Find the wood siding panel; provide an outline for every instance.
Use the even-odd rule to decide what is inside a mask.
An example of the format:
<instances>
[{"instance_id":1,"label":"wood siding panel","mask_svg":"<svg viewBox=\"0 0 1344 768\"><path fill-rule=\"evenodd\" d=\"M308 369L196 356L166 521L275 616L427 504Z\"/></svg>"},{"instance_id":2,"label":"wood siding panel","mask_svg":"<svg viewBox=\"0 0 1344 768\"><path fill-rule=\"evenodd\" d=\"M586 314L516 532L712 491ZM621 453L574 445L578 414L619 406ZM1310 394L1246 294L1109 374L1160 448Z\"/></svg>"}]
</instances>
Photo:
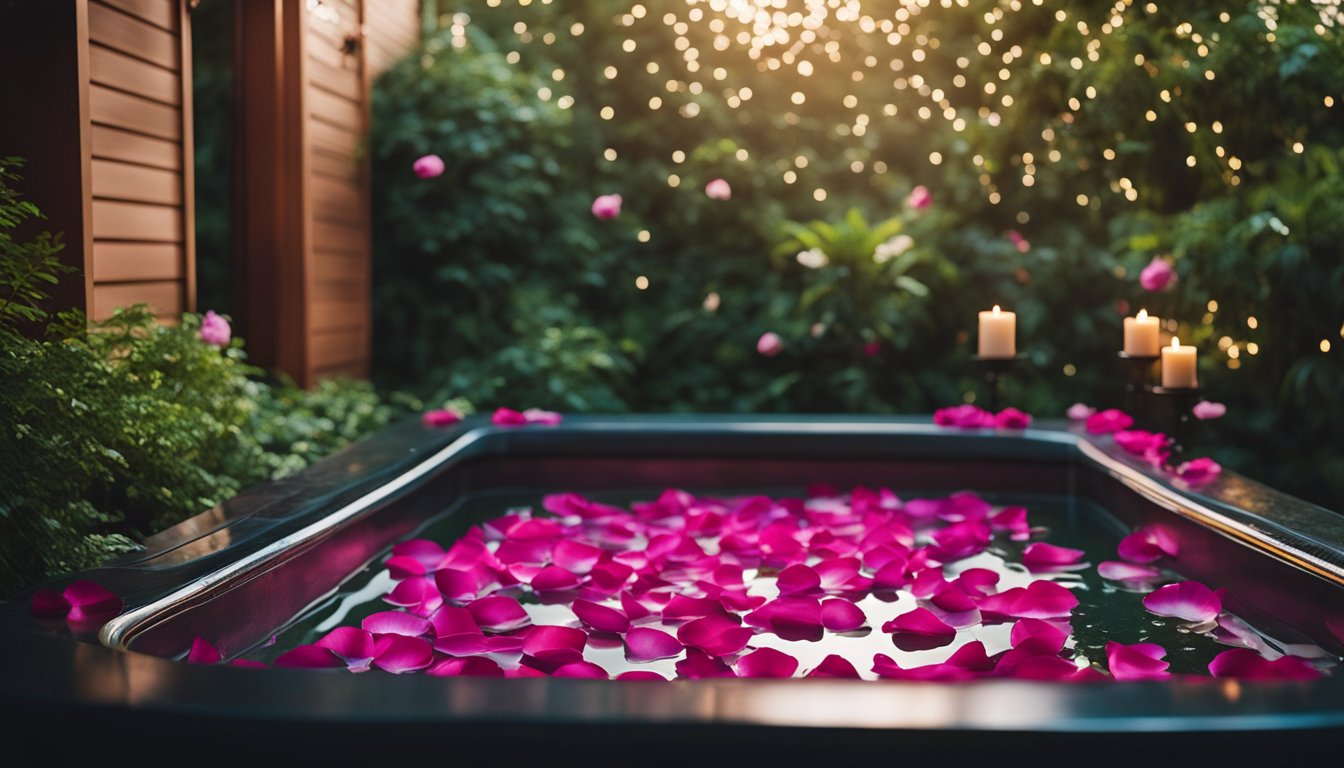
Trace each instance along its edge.
<instances>
[{"instance_id":1,"label":"wood siding panel","mask_svg":"<svg viewBox=\"0 0 1344 768\"><path fill-rule=\"evenodd\" d=\"M348 95L335 95L321 88L312 88L309 94L309 105L313 117L340 127L347 127L353 130L359 130L364 121L363 109L358 100L360 94L356 92Z\"/></svg>"},{"instance_id":2,"label":"wood siding panel","mask_svg":"<svg viewBox=\"0 0 1344 768\"><path fill-rule=\"evenodd\" d=\"M95 0L88 5L89 39L105 46L176 72L181 70L181 48L177 36L163 29L102 4Z\"/></svg>"},{"instance_id":3,"label":"wood siding panel","mask_svg":"<svg viewBox=\"0 0 1344 768\"><path fill-rule=\"evenodd\" d=\"M94 125L92 129L92 157L134 163L175 171L181 170L183 164L182 148L179 143L140 135L112 127Z\"/></svg>"},{"instance_id":4,"label":"wood siding panel","mask_svg":"<svg viewBox=\"0 0 1344 768\"><path fill-rule=\"evenodd\" d=\"M368 357L370 335L367 328L360 328L325 332L314 333L312 340L312 363L314 368L320 370L353 363L363 363Z\"/></svg>"},{"instance_id":5,"label":"wood siding panel","mask_svg":"<svg viewBox=\"0 0 1344 768\"><path fill-rule=\"evenodd\" d=\"M363 138L357 133L359 126L354 126L349 129L338 127L323 121L309 121L309 135L315 150L323 150L336 157L352 157Z\"/></svg>"},{"instance_id":6,"label":"wood siding panel","mask_svg":"<svg viewBox=\"0 0 1344 768\"><path fill-rule=\"evenodd\" d=\"M369 44L368 63L371 79L375 79L398 61L419 43L421 22L419 0L378 0L374 2L367 2L365 24L368 31L367 40Z\"/></svg>"},{"instance_id":7,"label":"wood siding panel","mask_svg":"<svg viewBox=\"0 0 1344 768\"><path fill-rule=\"evenodd\" d=\"M95 241L93 248L94 280L99 284L113 282L182 280L184 273L184 249L180 244Z\"/></svg>"},{"instance_id":8,"label":"wood siding panel","mask_svg":"<svg viewBox=\"0 0 1344 768\"><path fill-rule=\"evenodd\" d=\"M178 29L178 9L176 0L98 0L102 3L149 22L169 32L176 33Z\"/></svg>"},{"instance_id":9,"label":"wood siding panel","mask_svg":"<svg viewBox=\"0 0 1344 768\"><path fill-rule=\"evenodd\" d=\"M92 184L94 197L155 203L178 206L182 203L183 181L180 173L118 162L94 159L92 163Z\"/></svg>"},{"instance_id":10,"label":"wood siding panel","mask_svg":"<svg viewBox=\"0 0 1344 768\"><path fill-rule=\"evenodd\" d=\"M163 139L182 140L182 110L95 84L90 86L89 92L91 120L95 123L122 128Z\"/></svg>"},{"instance_id":11,"label":"wood siding panel","mask_svg":"<svg viewBox=\"0 0 1344 768\"><path fill-rule=\"evenodd\" d=\"M318 250L315 254L314 278L320 282L361 281L366 283L370 281L371 266L361 249L356 249L352 251Z\"/></svg>"},{"instance_id":12,"label":"wood siding panel","mask_svg":"<svg viewBox=\"0 0 1344 768\"><path fill-rule=\"evenodd\" d=\"M93 311L93 319L100 320L111 316L115 308L129 306L140 303L148 304L153 313L160 316L175 317L184 311L183 288L181 282L175 280L154 282L101 284L94 286Z\"/></svg>"},{"instance_id":13,"label":"wood siding panel","mask_svg":"<svg viewBox=\"0 0 1344 768\"><path fill-rule=\"evenodd\" d=\"M95 240L106 239L180 243L184 242L184 225L181 207L110 201L95 199L92 204L93 236Z\"/></svg>"},{"instance_id":14,"label":"wood siding panel","mask_svg":"<svg viewBox=\"0 0 1344 768\"><path fill-rule=\"evenodd\" d=\"M92 82L122 90L166 104L177 106L181 104L182 94L181 76L177 73L93 43L90 47L90 75Z\"/></svg>"}]
</instances>

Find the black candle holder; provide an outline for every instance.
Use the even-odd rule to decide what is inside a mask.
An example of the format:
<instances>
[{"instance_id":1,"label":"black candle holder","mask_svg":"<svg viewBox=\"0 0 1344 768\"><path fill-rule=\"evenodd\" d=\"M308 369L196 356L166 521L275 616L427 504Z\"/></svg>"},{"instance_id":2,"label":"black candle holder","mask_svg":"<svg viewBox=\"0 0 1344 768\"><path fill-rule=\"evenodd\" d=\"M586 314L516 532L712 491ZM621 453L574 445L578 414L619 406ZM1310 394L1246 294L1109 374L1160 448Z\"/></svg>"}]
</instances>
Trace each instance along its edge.
<instances>
[{"instance_id":1,"label":"black candle holder","mask_svg":"<svg viewBox=\"0 0 1344 768\"><path fill-rule=\"evenodd\" d=\"M980 368L986 385L988 409L995 412L999 411L999 385L1001 380L1007 377L1017 365L1025 356L1021 355L1010 357L989 357L973 354L972 359Z\"/></svg>"},{"instance_id":2,"label":"black candle holder","mask_svg":"<svg viewBox=\"0 0 1344 768\"><path fill-rule=\"evenodd\" d=\"M1156 386L1151 388L1151 394L1168 402L1170 406L1163 414L1169 421L1170 428L1164 431L1172 438L1168 462L1171 467L1180 463L1190 446L1194 423L1193 407L1199 401L1200 391L1199 387L1175 388Z\"/></svg>"},{"instance_id":3,"label":"black candle holder","mask_svg":"<svg viewBox=\"0 0 1344 768\"><path fill-rule=\"evenodd\" d=\"M1125 387L1127 411L1142 423L1148 419L1148 395L1152 388L1151 384L1152 368L1159 359L1158 355L1148 356L1132 355L1120 350L1116 355L1126 364L1127 374Z\"/></svg>"}]
</instances>

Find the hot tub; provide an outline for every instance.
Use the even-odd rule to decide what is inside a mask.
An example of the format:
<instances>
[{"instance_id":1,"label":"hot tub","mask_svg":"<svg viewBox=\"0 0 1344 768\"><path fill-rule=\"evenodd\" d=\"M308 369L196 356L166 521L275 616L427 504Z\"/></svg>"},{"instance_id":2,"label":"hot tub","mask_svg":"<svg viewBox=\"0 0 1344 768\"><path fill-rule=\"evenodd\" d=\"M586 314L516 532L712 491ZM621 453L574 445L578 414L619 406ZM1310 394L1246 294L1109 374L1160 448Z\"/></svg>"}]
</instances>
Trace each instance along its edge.
<instances>
[{"instance_id":1,"label":"hot tub","mask_svg":"<svg viewBox=\"0 0 1344 768\"><path fill-rule=\"evenodd\" d=\"M262 486L151 539L145 553L85 575L125 597L127 609L93 636L33 620L24 594L0 606L9 672L0 677L0 692L14 733L57 734L41 741L55 756L94 755L116 743L152 743L217 756L261 749L272 755L349 760L415 750L448 755L480 750L501 760L533 755L582 757L629 752L655 760L757 763L770 759L924 755L941 759L993 755L1021 747L1083 751L1095 762L1117 747L1141 744L1154 759L1175 754L1307 754L1338 747L1344 728L1344 675L1306 681L1179 680L1097 685L998 680L954 684L815 680L703 680L653 684L593 680L441 678L189 665L179 661L196 636L207 637L228 657L254 654L432 520L475 499L569 491L623 495L676 487L708 492L799 488L806 484L883 486L931 495L971 489L992 500L1033 500L1120 530L1159 523L1179 538L1181 575L1226 589L1227 609L1276 637L1344 654L1344 518L1230 473L1197 490L1150 470L1109 446L1060 422L1022 431L948 430L914 419L831 417L571 417L559 426L496 427L476 418L443 430L408 422L344 451L290 479Z\"/></svg>"}]
</instances>

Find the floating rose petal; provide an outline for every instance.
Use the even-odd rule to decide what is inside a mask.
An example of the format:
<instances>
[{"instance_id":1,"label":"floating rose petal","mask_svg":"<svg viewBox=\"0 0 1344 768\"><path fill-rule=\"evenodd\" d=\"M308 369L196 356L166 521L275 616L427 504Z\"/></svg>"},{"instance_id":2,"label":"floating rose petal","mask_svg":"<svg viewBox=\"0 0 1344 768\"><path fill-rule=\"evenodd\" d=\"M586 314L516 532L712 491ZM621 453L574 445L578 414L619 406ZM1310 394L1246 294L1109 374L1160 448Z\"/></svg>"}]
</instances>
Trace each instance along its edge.
<instances>
[{"instance_id":1,"label":"floating rose petal","mask_svg":"<svg viewBox=\"0 0 1344 768\"><path fill-rule=\"evenodd\" d=\"M498 660L516 662L523 652L523 638L507 635L489 636L478 633L463 633L443 636L436 639L432 647L439 652L458 657L479 656L489 656Z\"/></svg>"},{"instance_id":2,"label":"floating rose petal","mask_svg":"<svg viewBox=\"0 0 1344 768\"><path fill-rule=\"evenodd\" d=\"M945 612L954 613L973 611L977 608L976 602L960 587L949 584L935 593L930 599L930 603Z\"/></svg>"},{"instance_id":3,"label":"floating rose petal","mask_svg":"<svg viewBox=\"0 0 1344 768\"><path fill-rule=\"evenodd\" d=\"M681 642L667 633L657 629L640 627L630 629L625 638L626 656L627 660L638 663L674 657L680 655L684 647Z\"/></svg>"},{"instance_id":4,"label":"floating rose petal","mask_svg":"<svg viewBox=\"0 0 1344 768\"><path fill-rule=\"evenodd\" d=\"M634 597L630 591L625 591L620 594L620 600L622 605L622 609L631 622L638 621L652 615L652 611L640 601Z\"/></svg>"},{"instance_id":5,"label":"floating rose petal","mask_svg":"<svg viewBox=\"0 0 1344 768\"><path fill-rule=\"evenodd\" d=\"M1080 668L1072 661L1055 656L1036 655L1018 660L1002 671L1004 675L1017 679L1044 681L1071 682L1091 682L1099 679L1099 674L1089 668Z\"/></svg>"},{"instance_id":6,"label":"floating rose petal","mask_svg":"<svg viewBox=\"0 0 1344 768\"><path fill-rule=\"evenodd\" d=\"M673 595L662 613L665 619L699 618L722 612L719 601L713 598L693 598L682 595Z\"/></svg>"},{"instance_id":7,"label":"floating rose petal","mask_svg":"<svg viewBox=\"0 0 1344 768\"><path fill-rule=\"evenodd\" d=\"M989 522L992 530L1009 532L1011 539L1016 541L1026 539L1030 532L1026 508L1019 506L1010 506L1003 509L989 518Z\"/></svg>"},{"instance_id":8,"label":"floating rose petal","mask_svg":"<svg viewBox=\"0 0 1344 768\"><path fill-rule=\"evenodd\" d=\"M551 676L557 678L598 679L605 680L610 679L609 673L602 667L592 662L584 661L578 661L563 665L553 671Z\"/></svg>"},{"instance_id":9,"label":"floating rose petal","mask_svg":"<svg viewBox=\"0 0 1344 768\"><path fill-rule=\"evenodd\" d=\"M756 650L740 658L735 666L739 677L774 678L791 678L798 667L798 660L794 657L772 648L766 647Z\"/></svg>"},{"instance_id":10,"label":"floating rose petal","mask_svg":"<svg viewBox=\"0 0 1344 768\"><path fill-rule=\"evenodd\" d=\"M1086 430L1091 434L1097 435L1108 434L1128 429L1133 426L1134 421L1132 417L1125 412L1115 409L1107 409L1093 414L1086 419Z\"/></svg>"},{"instance_id":11,"label":"floating rose petal","mask_svg":"<svg viewBox=\"0 0 1344 768\"><path fill-rule=\"evenodd\" d=\"M945 563L965 558L983 551L988 545L992 537L991 527L981 520L969 520L948 526L932 534L933 544L929 549L931 556Z\"/></svg>"},{"instance_id":12,"label":"floating rose petal","mask_svg":"<svg viewBox=\"0 0 1344 768\"><path fill-rule=\"evenodd\" d=\"M578 576L566 569L557 565L551 565L544 568L531 579L531 585L534 590L540 592L549 592L569 590L578 586L580 582Z\"/></svg>"},{"instance_id":13,"label":"floating rose petal","mask_svg":"<svg viewBox=\"0 0 1344 768\"><path fill-rule=\"evenodd\" d=\"M1273 661L1267 660L1252 650L1237 648L1220 653L1209 664L1209 673L1215 677L1238 678L1256 680L1311 680L1321 676L1320 672L1304 660L1293 656L1284 656Z\"/></svg>"},{"instance_id":14,"label":"floating rose petal","mask_svg":"<svg viewBox=\"0 0 1344 768\"><path fill-rule=\"evenodd\" d=\"M926 608L918 607L908 612L902 614L883 624L881 628L883 632L892 633L909 634L934 637L950 637L956 635L956 630L943 621Z\"/></svg>"},{"instance_id":15,"label":"floating rose petal","mask_svg":"<svg viewBox=\"0 0 1344 768\"><path fill-rule=\"evenodd\" d=\"M831 654L826 657L819 665L805 676L809 678L824 678L859 679L860 676L853 664L839 655Z\"/></svg>"},{"instance_id":16,"label":"floating rose petal","mask_svg":"<svg viewBox=\"0 0 1344 768\"><path fill-rule=\"evenodd\" d=\"M425 575L427 571L426 565L421 561L413 557L402 555L390 557L386 564L390 576L394 579L400 581L412 577Z\"/></svg>"},{"instance_id":17,"label":"floating rose petal","mask_svg":"<svg viewBox=\"0 0 1344 768\"><path fill-rule=\"evenodd\" d=\"M821 620L824 627L832 631L842 632L855 630L864 625L866 617L862 610L851 601L840 598L831 598L821 602Z\"/></svg>"},{"instance_id":18,"label":"floating rose petal","mask_svg":"<svg viewBox=\"0 0 1344 768\"><path fill-rule=\"evenodd\" d=\"M980 596L992 594L1001 576L995 571L984 568L971 568L962 572L953 583L968 595L973 596Z\"/></svg>"},{"instance_id":19,"label":"floating rose petal","mask_svg":"<svg viewBox=\"0 0 1344 768\"><path fill-rule=\"evenodd\" d=\"M436 637L467 633L480 634L480 630L470 611L465 608L445 605L436 610L429 618Z\"/></svg>"},{"instance_id":20,"label":"floating rose petal","mask_svg":"<svg viewBox=\"0 0 1344 768\"><path fill-rule=\"evenodd\" d=\"M548 676L546 672L524 665L505 669L504 677L510 679L527 678L540 678Z\"/></svg>"},{"instance_id":21,"label":"floating rose petal","mask_svg":"<svg viewBox=\"0 0 1344 768\"><path fill-rule=\"evenodd\" d=\"M566 539L556 543L553 553L553 559L555 564L576 574L585 575L591 572L599 561L604 551L598 547L576 541Z\"/></svg>"},{"instance_id":22,"label":"floating rose petal","mask_svg":"<svg viewBox=\"0 0 1344 768\"><path fill-rule=\"evenodd\" d=\"M400 674L424 669L430 665L434 657L434 649L426 639L395 634L381 635L375 641L376 653L372 663L377 667L393 674Z\"/></svg>"},{"instance_id":23,"label":"floating rose petal","mask_svg":"<svg viewBox=\"0 0 1344 768\"><path fill-rule=\"evenodd\" d=\"M474 571L466 571L450 568L443 568L434 572L433 576L435 585L444 598L461 601L474 599L477 597L480 585L477 575Z\"/></svg>"},{"instance_id":24,"label":"floating rose petal","mask_svg":"<svg viewBox=\"0 0 1344 768\"><path fill-rule=\"evenodd\" d=\"M478 677L504 677L505 673L499 664L493 660L482 656L470 656L463 658L448 658L435 663L426 670L426 674L443 677L455 676Z\"/></svg>"},{"instance_id":25,"label":"floating rose petal","mask_svg":"<svg viewBox=\"0 0 1344 768\"><path fill-rule=\"evenodd\" d=\"M389 594L385 595L383 599L390 604L405 608L419 615L429 615L443 604L443 597L431 579L425 576L408 578L400 582Z\"/></svg>"},{"instance_id":26,"label":"floating rose petal","mask_svg":"<svg viewBox=\"0 0 1344 768\"><path fill-rule=\"evenodd\" d=\"M1142 583L1152 583L1161 579L1161 569L1151 566L1115 561L1106 561L1099 564L1097 568L1099 575L1108 580L1125 582Z\"/></svg>"},{"instance_id":27,"label":"floating rose petal","mask_svg":"<svg viewBox=\"0 0 1344 768\"><path fill-rule=\"evenodd\" d=\"M89 580L81 579L73 582L64 589L62 597L71 606L66 619L75 622L96 622L100 624L120 613L124 605L122 599L100 584Z\"/></svg>"},{"instance_id":28,"label":"floating rose petal","mask_svg":"<svg viewBox=\"0 0 1344 768\"><path fill-rule=\"evenodd\" d=\"M601 632L624 633L630 628L630 621L623 612L588 600L578 599L572 603L572 609L579 619L592 628Z\"/></svg>"},{"instance_id":29,"label":"floating rose petal","mask_svg":"<svg viewBox=\"0 0 1344 768\"><path fill-rule=\"evenodd\" d=\"M978 607L983 613L999 616L1022 618L1039 618L1043 619L1067 617L1078 604L1078 600L1069 589L1056 583L1048 581L1035 581L1026 587L1013 588L997 594L979 598Z\"/></svg>"},{"instance_id":30,"label":"floating rose petal","mask_svg":"<svg viewBox=\"0 0 1344 768\"><path fill-rule=\"evenodd\" d=\"M301 668L332 668L345 667L347 663L329 649L314 645L300 645L280 655L275 661L276 667Z\"/></svg>"},{"instance_id":31,"label":"floating rose petal","mask_svg":"<svg viewBox=\"0 0 1344 768\"><path fill-rule=\"evenodd\" d=\"M994 426L1000 429L1018 430L1027 428L1030 426L1032 419L1031 415L1015 408L1010 407L1002 410L994 416Z\"/></svg>"},{"instance_id":32,"label":"floating rose petal","mask_svg":"<svg viewBox=\"0 0 1344 768\"><path fill-rule=\"evenodd\" d=\"M619 681L645 681L668 682L667 678L655 672L644 670L626 671L614 678Z\"/></svg>"},{"instance_id":33,"label":"floating rose petal","mask_svg":"<svg viewBox=\"0 0 1344 768\"><path fill-rule=\"evenodd\" d=\"M1126 645L1115 642L1108 642L1105 649L1108 667L1113 677L1118 681L1157 680L1170 678L1171 673L1167 671L1170 664L1162 659L1167 653L1160 645L1149 643Z\"/></svg>"},{"instance_id":34,"label":"floating rose petal","mask_svg":"<svg viewBox=\"0 0 1344 768\"><path fill-rule=\"evenodd\" d=\"M1175 473L1181 479L1192 485L1199 485L1207 483L1216 478L1222 471L1221 465L1211 458L1203 457L1183 463L1176 467Z\"/></svg>"},{"instance_id":35,"label":"floating rose petal","mask_svg":"<svg viewBox=\"0 0 1344 768\"><path fill-rule=\"evenodd\" d=\"M582 659L587 640L587 634L580 629L569 627L545 625L531 627L527 632L523 646L524 653L546 663L560 665L573 663Z\"/></svg>"},{"instance_id":36,"label":"floating rose petal","mask_svg":"<svg viewBox=\"0 0 1344 768\"><path fill-rule=\"evenodd\" d=\"M1029 570L1036 571L1057 569L1079 563L1085 555L1084 550L1056 546L1045 542L1037 542L1026 546L1022 556L1022 562Z\"/></svg>"},{"instance_id":37,"label":"floating rose petal","mask_svg":"<svg viewBox=\"0 0 1344 768\"><path fill-rule=\"evenodd\" d=\"M749 625L788 635L808 634L822 629L821 606L817 599L805 597L785 597L768 602L760 608L746 615L745 622Z\"/></svg>"},{"instance_id":38,"label":"floating rose petal","mask_svg":"<svg viewBox=\"0 0 1344 768\"><path fill-rule=\"evenodd\" d=\"M446 554L445 550L436 542L423 539L414 539L398 543L393 546L392 553L393 557L403 557L412 558L418 561L424 566L426 571L437 568Z\"/></svg>"},{"instance_id":39,"label":"floating rose petal","mask_svg":"<svg viewBox=\"0 0 1344 768\"><path fill-rule=\"evenodd\" d=\"M374 637L367 631L352 627L336 627L314 644L329 650L341 657L350 667L367 667L368 663L377 655L377 645Z\"/></svg>"},{"instance_id":40,"label":"floating rose petal","mask_svg":"<svg viewBox=\"0 0 1344 768\"><path fill-rule=\"evenodd\" d=\"M447 409L436 409L425 411L421 416L421 420L424 425L431 427L440 427L453 425L461 421L463 417L461 413L455 410Z\"/></svg>"},{"instance_id":41,"label":"floating rose petal","mask_svg":"<svg viewBox=\"0 0 1344 768\"><path fill-rule=\"evenodd\" d=\"M210 665L221 663L223 657L220 651L207 641L197 635L194 639L186 659L188 663Z\"/></svg>"},{"instance_id":42,"label":"floating rose petal","mask_svg":"<svg viewBox=\"0 0 1344 768\"><path fill-rule=\"evenodd\" d=\"M1086 420L1098 410L1083 403L1076 403L1068 408L1066 415L1070 420L1081 421Z\"/></svg>"},{"instance_id":43,"label":"floating rose petal","mask_svg":"<svg viewBox=\"0 0 1344 768\"><path fill-rule=\"evenodd\" d=\"M1150 563L1164 556L1177 557L1179 553L1179 547L1174 537L1161 527L1153 526L1145 526L1134 530L1121 541L1118 547L1118 555L1126 561L1143 564Z\"/></svg>"},{"instance_id":44,"label":"floating rose petal","mask_svg":"<svg viewBox=\"0 0 1344 768\"><path fill-rule=\"evenodd\" d=\"M696 648L688 648L686 658L677 662L675 666L678 676L683 679L694 679L736 677L736 673L720 659Z\"/></svg>"},{"instance_id":45,"label":"floating rose petal","mask_svg":"<svg viewBox=\"0 0 1344 768\"><path fill-rule=\"evenodd\" d=\"M694 620L680 627L676 638L685 645L699 649L714 656L722 656L740 651L752 637L753 631L748 627L742 627L736 617L731 619L718 613Z\"/></svg>"},{"instance_id":46,"label":"floating rose petal","mask_svg":"<svg viewBox=\"0 0 1344 768\"><path fill-rule=\"evenodd\" d=\"M31 612L34 617L41 618L63 618L69 613L70 605L60 592L53 589L40 589L33 594L31 604Z\"/></svg>"},{"instance_id":47,"label":"floating rose petal","mask_svg":"<svg viewBox=\"0 0 1344 768\"><path fill-rule=\"evenodd\" d=\"M498 595L482 598L474 601L466 607L480 628L499 632L510 631L530 624L530 618L519 602L511 597Z\"/></svg>"},{"instance_id":48,"label":"floating rose petal","mask_svg":"<svg viewBox=\"0 0 1344 768\"><path fill-rule=\"evenodd\" d=\"M782 597L814 593L821 588L821 579L815 570L807 565L796 564L787 567L777 576L777 587Z\"/></svg>"},{"instance_id":49,"label":"floating rose petal","mask_svg":"<svg viewBox=\"0 0 1344 768\"><path fill-rule=\"evenodd\" d=\"M1203 420L1213 420L1223 417L1226 413L1227 408L1225 404L1200 400L1192 409L1192 414L1196 419Z\"/></svg>"},{"instance_id":50,"label":"floating rose petal","mask_svg":"<svg viewBox=\"0 0 1344 768\"><path fill-rule=\"evenodd\" d=\"M1033 655L1045 655L1054 656L1061 653L1069 634L1068 625L1040 619L1025 618L1017 621L1011 630L1010 641L1014 650Z\"/></svg>"},{"instance_id":51,"label":"floating rose petal","mask_svg":"<svg viewBox=\"0 0 1344 768\"><path fill-rule=\"evenodd\" d=\"M429 634L434 627L430 620L399 611L385 611L372 614L364 618L361 622L362 629L372 634L398 634L410 636L417 636Z\"/></svg>"},{"instance_id":52,"label":"floating rose petal","mask_svg":"<svg viewBox=\"0 0 1344 768\"><path fill-rule=\"evenodd\" d=\"M879 677L886 679L925 681L957 682L975 679L978 673L955 665L937 664L911 668L902 668L891 658L883 654L875 654L872 669Z\"/></svg>"},{"instance_id":53,"label":"floating rose petal","mask_svg":"<svg viewBox=\"0 0 1344 768\"><path fill-rule=\"evenodd\" d=\"M1198 582L1192 581L1185 581L1164 586L1147 595L1143 600L1144 608L1157 615L1178 618L1192 622L1202 622L1214 619L1222 609L1221 591L1217 592Z\"/></svg>"}]
</instances>

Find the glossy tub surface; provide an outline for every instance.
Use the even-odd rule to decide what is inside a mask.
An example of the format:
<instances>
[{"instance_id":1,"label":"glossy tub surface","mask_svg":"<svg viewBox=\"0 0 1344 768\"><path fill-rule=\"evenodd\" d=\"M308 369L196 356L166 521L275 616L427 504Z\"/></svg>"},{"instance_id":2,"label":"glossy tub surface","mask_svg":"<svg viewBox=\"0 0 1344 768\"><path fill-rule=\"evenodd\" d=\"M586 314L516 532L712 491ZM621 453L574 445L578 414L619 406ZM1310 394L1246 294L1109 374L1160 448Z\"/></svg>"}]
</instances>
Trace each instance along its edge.
<instances>
[{"instance_id":1,"label":"glossy tub surface","mask_svg":"<svg viewBox=\"0 0 1344 768\"><path fill-rule=\"evenodd\" d=\"M445 430L404 423L288 479L260 487L150 540L145 552L87 575L126 597L127 610L92 639L40 627L28 614L24 594L0 607L0 626L13 668L0 682L10 719L37 732L72 722L107 737L195 742L229 733L251 734L231 747L350 758L364 750L444 744L516 754L652 749L647 759L672 756L652 744L703 745L701 760L732 757L747 742L787 756L827 756L831 747L872 754L980 755L1023 746L1094 750L1138 735L1155 748L1300 751L1344 745L1344 676L1288 684L1205 680L1094 686L998 681L957 684L737 680L639 684L597 681L452 679L192 666L166 658L183 654L195 635L210 637L228 658L262 642L354 573L465 495L502 489L541 492L796 487L811 483L879 485L933 494L969 489L985 494L1041 494L1097 502L1126 527L1161 521L1180 536L1182 575L1228 589L1228 609L1285 639L1315 643L1344 656L1344 518L1229 473L1196 492L1142 467L1100 441L1058 424L1017 432L947 430L916 420L840 417L573 417L557 427L496 428L478 419ZM90 742L57 744L57 749L80 751Z\"/></svg>"}]
</instances>

